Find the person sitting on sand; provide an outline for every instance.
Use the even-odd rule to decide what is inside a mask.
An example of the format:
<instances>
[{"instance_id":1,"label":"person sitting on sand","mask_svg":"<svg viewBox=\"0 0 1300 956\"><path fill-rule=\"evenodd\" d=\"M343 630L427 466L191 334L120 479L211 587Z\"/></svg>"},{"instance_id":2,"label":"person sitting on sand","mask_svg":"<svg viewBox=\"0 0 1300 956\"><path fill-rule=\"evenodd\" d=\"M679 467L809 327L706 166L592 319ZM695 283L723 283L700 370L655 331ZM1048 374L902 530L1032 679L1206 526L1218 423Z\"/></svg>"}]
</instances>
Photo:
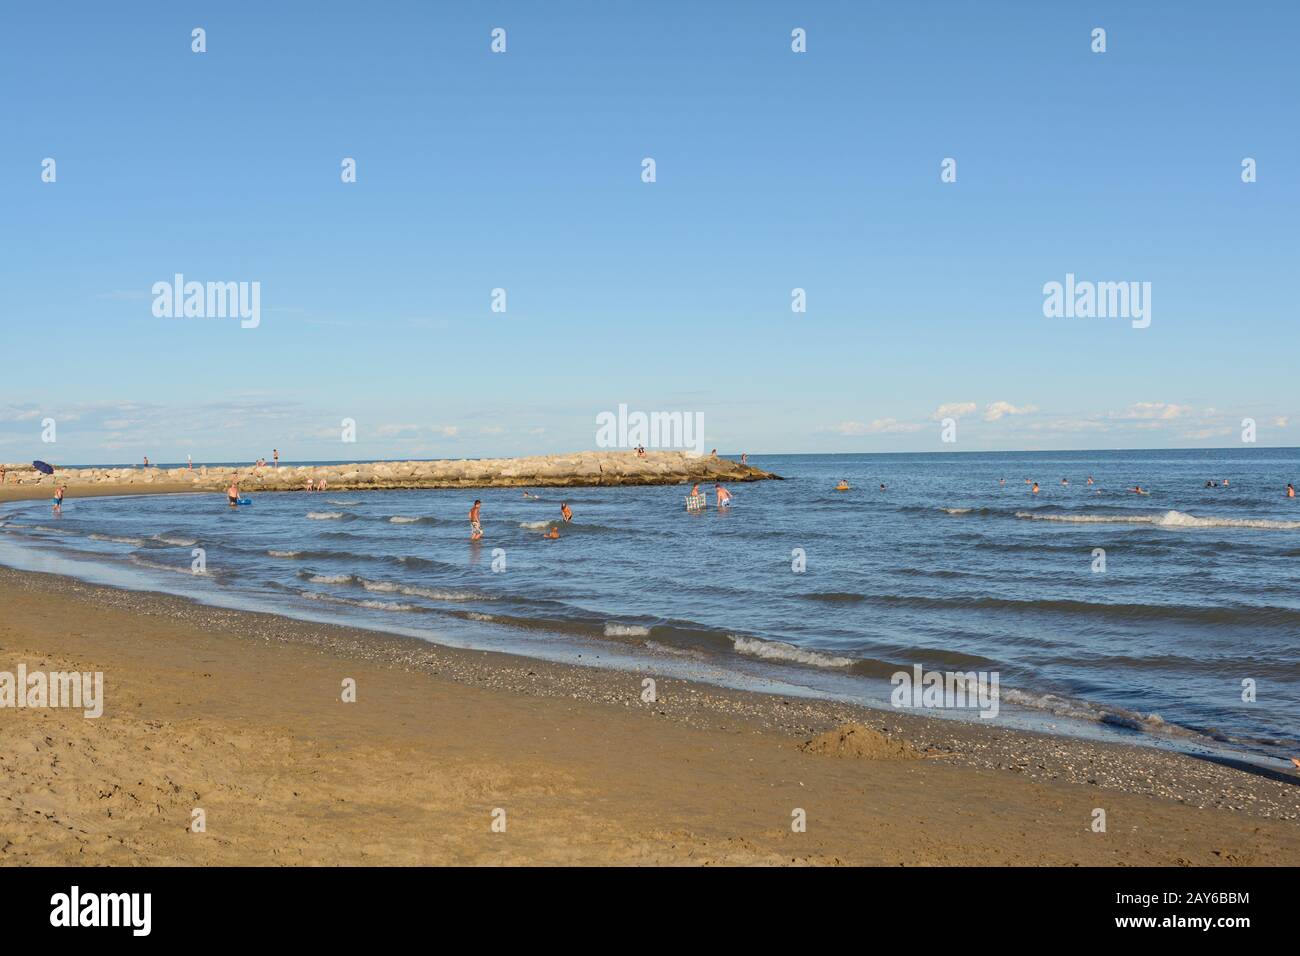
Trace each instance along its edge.
<instances>
[{"instance_id":1,"label":"person sitting on sand","mask_svg":"<svg viewBox=\"0 0 1300 956\"><path fill-rule=\"evenodd\" d=\"M847 479L841 479L835 490L840 491L845 491L850 490L850 486Z\"/></svg>"},{"instance_id":2,"label":"person sitting on sand","mask_svg":"<svg viewBox=\"0 0 1300 956\"><path fill-rule=\"evenodd\" d=\"M570 522L573 514L567 503L562 503L561 508L561 512L563 519L566 523Z\"/></svg>"},{"instance_id":3,"label":"person sitting on sand","mask_svg":"<svg viewBox=\"0 0 1300 956\"><path fill-rule=\"evenodd\" d=\"M64 499L65 491L65 486L59 486L54 493L53 504L53 509L54 513L61 513L61 507Z\"/></svg>"},{"instance_id":4,"label":"person sitting on sand","mask_svg":"<svg viewBox=\"0 0 1300 956\"><path fill-rule=\"evenodd\" d=\"M730 492L724 488L719 484L715 484L715 489L718 508L728 507L731 501L732 496Z\"/></svg>"},{"instance_id":5,"label":"person sitting on sand","mask_svg":"<svg viewBox=\"0 0 1300 956\"><path fill-rule=\"evenodd\" d=\"M238 480L237 475L232 477L232 481L227 490L229 507L235 508L238 502L239 496Z\"/></svg>"},{"instance_id":6,"label":"person sitting on sand","mask_svg":"<svg viewBox=\"0 0 1300 956\"><path fill-rule=\"evenodd\" d=\"M469 512L469 518L471 526L471 533L470 540L479 540L483 535L480 522L480 517L481 501L476 498Z\"/></svg>"}]
</instances>

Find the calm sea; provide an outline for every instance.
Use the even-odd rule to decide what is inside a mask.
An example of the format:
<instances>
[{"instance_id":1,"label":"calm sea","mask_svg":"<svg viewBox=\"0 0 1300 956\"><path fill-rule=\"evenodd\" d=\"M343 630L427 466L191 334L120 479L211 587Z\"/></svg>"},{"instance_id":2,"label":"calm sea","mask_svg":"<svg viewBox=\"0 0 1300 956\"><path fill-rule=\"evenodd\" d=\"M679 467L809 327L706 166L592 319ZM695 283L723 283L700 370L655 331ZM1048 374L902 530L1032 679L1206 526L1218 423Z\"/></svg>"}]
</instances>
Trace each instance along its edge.
<instances>
[{"instance_id":1,"label":"calm sea","mask_svg":"<svg viewBox=\"0 0 1300 956\"><path fill-rule=\"evenodd\" d=\"M1058 730L1275 756L1300 753L1300 501L1283 496L1287 482L1300 482L1300 450L1246 450L878 455L751 456L751 462L788 480L732 486L733 507L696 512L686 512L683 487L539 489L540 501L508 489L252 494L254 505L231 510L219 494L71 500L57 518L46 501L0 505L0 562L315 620L336 620L452 644L696 677L737 686L838 697L888 707L892 674L902 669L998 673L1003 719ZM483 498L483 540L470 543L466 513L475 497ZM545 538L564 500L575 514L557 541ZM191 573L197 548L202 548L207 573Z\"/></svg>"}]
</instances>

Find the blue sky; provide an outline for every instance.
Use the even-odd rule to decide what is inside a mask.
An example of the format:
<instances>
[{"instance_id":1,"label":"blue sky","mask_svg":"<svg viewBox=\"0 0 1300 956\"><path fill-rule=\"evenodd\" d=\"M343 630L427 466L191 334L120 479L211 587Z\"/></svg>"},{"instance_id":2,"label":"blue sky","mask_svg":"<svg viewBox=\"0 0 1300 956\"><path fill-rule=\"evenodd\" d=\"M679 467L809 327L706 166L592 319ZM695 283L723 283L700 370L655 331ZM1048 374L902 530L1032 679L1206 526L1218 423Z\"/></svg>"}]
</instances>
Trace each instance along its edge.
<instances>
[{"instance_id":1,"label":"blue sky","mask_svg":"<svg viewBox=\"0 0 1300 956\"><path fill-rule=\"evenodd\" d=\"M1295 101L1300 4L1268 1L1240 11L1221 3L746 3L179 3L8 5L0 16L0 245L5 283L0 301L0 460L105 461L251 459L278 447L287 458L450 457L537 453L594 447L596 414L618 408L703 412L706 444L730 453L1220 446L1238 444L1242 417L1256 419L1260 445L1300 445L1295 283L1300 182ZM261 282L261 323L153 317L151 286L180 272L189 280ZM1065 278L1152 283L1151 323L1043 317L1043 284ZM959 420L956 445L939 443L943 408ZM340 444L342 418L357 420L357 444ZM792 28L807 29L808 53L790 51ZM358 182L340 182L342 158L357 159ZM957 159L957 183L939 182L943 158ZM45 417L58 423L55 447L39 442ZM506 29L507 53L489 51L492 28ZM1092 28L1107 29L1107 52L1090 52ZM191 53L192 28L207 30L207 53ZM1241 182L1242 158L1257 160L1258 182ZM790 311L794 287L807 289L808 312ZM507 313L489 310L496 287L507 289ZM656 160L657 182L641 182L642 158ZM57 182L41 182L43 158L56 159Z\"/></svg>"}]
</instances>

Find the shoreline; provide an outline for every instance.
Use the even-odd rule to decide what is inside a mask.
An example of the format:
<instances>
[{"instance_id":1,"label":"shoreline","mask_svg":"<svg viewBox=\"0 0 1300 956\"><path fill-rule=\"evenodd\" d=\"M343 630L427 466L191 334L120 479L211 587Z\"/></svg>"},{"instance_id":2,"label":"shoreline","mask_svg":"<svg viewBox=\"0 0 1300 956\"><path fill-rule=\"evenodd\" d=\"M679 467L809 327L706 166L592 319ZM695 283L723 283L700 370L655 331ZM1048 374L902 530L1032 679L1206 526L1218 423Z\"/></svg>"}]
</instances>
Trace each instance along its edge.
<instances>
[{"instance_id":1,"label":"shoreline","mask_svg":"<svg viewBox=\"0 0 1300 956\"><path fill-rule=\"evenodd\" d=\"M438 646L415 638L211 607L168 595L122 591L47 574L0 569L0 597L8 610L0 626L0 668L66 665L105 672L108 702L99 720L59 710L0 710L0 732L15 796L0 806L0 822L14 824L40 812L46 819L0 850L0 862L278 863L331 862L970 863L964 832L999 833L999 847L981 850L985 862L1043 864L1273 864L1300 861L1300 778L1255 772L1148 747L1084 740L663 678L655 705L642 703L640 674ZM848 758L801 750L809 739L849 723L872 728L913 749L917 759ZM501 855L487 826L493 801L531 808L540 843L502 841L519 856ZM465 848L437 853L408 820L434 811L466 821ZM196 800L219 807L223 823L256 840L206 840L185 831ZM276 806L245 789L253 778L280 781ZM339 704L338 675L356 675L358 704ZM805 835L789 831L790 808L807 805L811 822ZM329 780L310 810L295 804L323 773ZM1092 833L1089 814L1100 806L1112 816L1108 834ZM471 795L462 770L487 789ZM759 820L753 805L776 799ZM68 765L92 775L68 780ZM446 761L467 765L446 777Z\"/></svg>"},{"instance_id":2,"label":"shoreline","mask_svg":"<svg viewBox=\"0 0 1300 956\"><path fill-rule=\"evenodd\" d=\"M47 575L82 585L179 601L215 610L270 616L312 626L334 627L461 652L500 654L509 659L565 666L596 667L624 672L657 668L679 680L715 689L754 695L784 694L796 698L846 706L881 719L916 713L887 706L891 687L880 678L875 678L884 697L877 701L859 691L825 683L826 673L796 664L775 664L741 655L718 670L705 666L691 670L650 651L613 644L603 646L589 635L563 632L564 644L551 652L488 638L459 643L448 634L429 634L426 629L406 630L384 623L270 610L261 602L238 604L211 602L193 593L157 590L158 582L130 582L94 574L86 579L67 569L27 562L14 565L0 561L0 571ZM1151 749L1234 766L1241 770L1300 781L1300 771L1292 772L1287 756L1255 750L1175 725L1172 733L1162 734L1157 729L1101 720L1004 701L1001 710L1011 718L1003 720L998 729L1042 735L1048 738ZM200 493L190 489L158 485L145 488L97 489L85 498ZM517 619L496 615L485 626L509 632L514 628L534 626ZM950 723L992 726L959 713L927 719ZM604 654L607 663L574 665L572 660L586 654L598 661ZM0 495L0 503L30 499L33 495ZM461 623L475 620L474 614L454 614ZM754 671L754 665L771 669Z\"/></svg>"}]
</instances>

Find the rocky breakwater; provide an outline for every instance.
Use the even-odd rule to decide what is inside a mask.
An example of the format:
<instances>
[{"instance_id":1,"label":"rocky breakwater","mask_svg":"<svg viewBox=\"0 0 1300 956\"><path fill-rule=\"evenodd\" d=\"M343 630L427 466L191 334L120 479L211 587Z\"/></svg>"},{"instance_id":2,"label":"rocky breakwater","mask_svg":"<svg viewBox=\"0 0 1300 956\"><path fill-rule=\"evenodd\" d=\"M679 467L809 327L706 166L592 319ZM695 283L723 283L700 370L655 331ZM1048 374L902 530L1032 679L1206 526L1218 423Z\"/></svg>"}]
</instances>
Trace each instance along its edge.
<instances>
[{"instance_id":1,"label":"rocky breakwater","mask_svg":"<svg viewBox=\"0 0 1300 956\"><path fill-rule=\"evenodd\" d=\"M6 484L35 489L66 485L69 492L90 493L97 491L221 491L236 477L244 491L301 490L324 479L329 490L500 487L556 487L677 484L699 482L745 482L781 478L763 470L728 459L681 452L648 452L644 458L630 452L591 452L518 458L359 463L336 465L226 466L100 468L57 468L53 476L44 475L28 465L9 465Z\"/></svg>"}]
</instances>

